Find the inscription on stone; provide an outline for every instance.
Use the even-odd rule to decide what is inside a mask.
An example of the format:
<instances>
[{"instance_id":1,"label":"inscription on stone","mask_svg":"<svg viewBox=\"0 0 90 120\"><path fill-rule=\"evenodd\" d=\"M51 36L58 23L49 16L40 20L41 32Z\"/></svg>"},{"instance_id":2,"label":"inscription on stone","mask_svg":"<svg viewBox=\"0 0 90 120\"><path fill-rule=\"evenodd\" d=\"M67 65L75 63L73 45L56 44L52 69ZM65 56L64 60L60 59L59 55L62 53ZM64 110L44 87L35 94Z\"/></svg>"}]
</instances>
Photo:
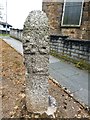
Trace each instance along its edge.
<instances>
[{"instance_id":1,"label":"inscription on stone","mask_svg":"<svg viewBox=\"0 0 90 120\"><path fill-rule=\"evenodd\" d=\"M24 57L24 61L27 72L26 77L26 103L28 111L33 112L43 112L47 110L48 106L48 81L49 75L48 71L49 63L49 34L48 19L46 15L43 11L39 11L39 10L37 11L31 11L28 16L24 24L23 33L23 43Z\"/></svg>"}]
</instances>

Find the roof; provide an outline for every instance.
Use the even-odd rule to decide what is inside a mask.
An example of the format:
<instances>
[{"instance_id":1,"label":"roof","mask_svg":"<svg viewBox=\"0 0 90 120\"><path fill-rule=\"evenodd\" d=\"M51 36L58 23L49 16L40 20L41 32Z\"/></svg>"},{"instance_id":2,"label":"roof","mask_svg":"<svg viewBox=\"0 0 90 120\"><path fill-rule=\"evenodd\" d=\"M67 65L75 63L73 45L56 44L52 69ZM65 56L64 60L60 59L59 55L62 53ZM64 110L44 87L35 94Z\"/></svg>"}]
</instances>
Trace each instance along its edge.
<instances>
[{"instance_id":1,"label":"roof","mask_svg":"<svg viewBox=\"0 0 90 120\"><path fill-rule=\"evenodd\" d=\"M2 25L6 25L6 22L2 22L0 21L1 26ZM8 26L12 27L13 26L7 23Z\"/></svg>"}]
</instances>

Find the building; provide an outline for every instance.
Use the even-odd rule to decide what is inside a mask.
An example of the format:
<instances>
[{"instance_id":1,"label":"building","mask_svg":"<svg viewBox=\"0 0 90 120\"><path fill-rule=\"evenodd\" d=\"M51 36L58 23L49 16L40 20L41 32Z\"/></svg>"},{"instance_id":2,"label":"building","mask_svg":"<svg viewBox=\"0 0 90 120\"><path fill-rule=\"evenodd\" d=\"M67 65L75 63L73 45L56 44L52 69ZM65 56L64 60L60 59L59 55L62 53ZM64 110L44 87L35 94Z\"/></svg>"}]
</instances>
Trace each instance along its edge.
<instances>
[{"instance_id":1,"label":"building","mask_svg":"<svg viewBox=\"0 0 90 120\"><path fill-rule=\"evenodd\" d=\"M50 29L51 34L53 34L57 35L57 34L61 35L65 35L71 37L69 38L82 39L86 39L90 40L90 0L88 0L88 2L83 1L85 0L62 0L62 2L58 2L61 0L43 0L42 10L46 13L49 19Z\"/></svg>"},{"instance_id":2,"label":"building","mask_svg":"<svg viewBox=\"0 0 90 120\"><path fill-rule=\"evenodd\" d=\"M7 23L7 24L4 22L0 22L0 34L7 34L5 33L9 34L10 32L10 28L13 26L11 25Z\"/></svg>"}]
</instances>

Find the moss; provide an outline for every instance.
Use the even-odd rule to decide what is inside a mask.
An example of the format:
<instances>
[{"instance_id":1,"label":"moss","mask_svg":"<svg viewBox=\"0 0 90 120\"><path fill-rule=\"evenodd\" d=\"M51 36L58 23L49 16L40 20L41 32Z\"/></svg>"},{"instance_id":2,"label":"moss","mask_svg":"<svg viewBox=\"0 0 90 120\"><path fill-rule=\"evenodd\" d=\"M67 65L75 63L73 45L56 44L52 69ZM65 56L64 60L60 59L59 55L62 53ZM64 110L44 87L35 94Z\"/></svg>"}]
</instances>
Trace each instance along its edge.
<instances>
[{"instance_id":1,"label":"moss","mask_svg":"<svg viewBox=\"0 0 90 120\"><path fill-rule=\"evenodd\" d=\"M88 61L82 60L83 59L78 60L71 58L66 54L63 55L63 53L58 53L55 51L50 51L50 54L55 57L56 57L61 60L66 61L70 63L72 63L77 67L81 69L89 70L87 71L90 72L90 63L86 62Z\"/></svg>"}]
</instances>

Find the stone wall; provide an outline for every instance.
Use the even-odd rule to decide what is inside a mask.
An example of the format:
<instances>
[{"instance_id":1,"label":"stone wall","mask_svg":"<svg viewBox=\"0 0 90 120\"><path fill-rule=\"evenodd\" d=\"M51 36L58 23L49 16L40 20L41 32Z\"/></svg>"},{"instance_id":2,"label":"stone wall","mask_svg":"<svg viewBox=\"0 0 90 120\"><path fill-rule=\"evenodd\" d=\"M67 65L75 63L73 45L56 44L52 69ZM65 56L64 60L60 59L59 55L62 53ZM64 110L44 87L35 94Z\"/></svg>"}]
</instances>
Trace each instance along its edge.
<instances>
[{"instance_id":1,"label":"stone wall","mask_svg":"<svg viewBox=\"0 0 90 120\"><path fill-rule=\"evenodd\" d=\"M83 11L81 25L80 27L72 27L74 28L66 27L62 27L61 24L63 9L63 7L64 3L62 2L63 3L59 2L44 2L43 0L42 9L45 13L46 12L47 15L49 19L49 22L51 34L56 34L54 35L61 34L70 36L70 38L81 39L90 39L90 16L89 18L90 14L90 2L85 2L83 6Z\"/></svg>"},{"instance_id":2,"label":"stone wall","mask_svg":"<svg viewBox=\"0 0 90 120\"><path fill-rule=\"evenodd\" d=\"M10 36L20 40L22 40L22 36L23 30L21 29L17 29L11 28L10 31Z\"/></svg>"},{"instance_id":3,"label":"stone wall","mask_svg":"<svg viewBox=\"0 0 90 120\"><path fill-rule=\"evenodd\" d=\"M79 39L80 40L76 39L63 39L59 36L51 35L50 38L50 49L56 51L57 53L61 53L63 55L67 55L67 56L78 60L82 59L86 61L90 62L90 41L88 40L83 40L83 41Z\"/></svg>"}]
</instances>

